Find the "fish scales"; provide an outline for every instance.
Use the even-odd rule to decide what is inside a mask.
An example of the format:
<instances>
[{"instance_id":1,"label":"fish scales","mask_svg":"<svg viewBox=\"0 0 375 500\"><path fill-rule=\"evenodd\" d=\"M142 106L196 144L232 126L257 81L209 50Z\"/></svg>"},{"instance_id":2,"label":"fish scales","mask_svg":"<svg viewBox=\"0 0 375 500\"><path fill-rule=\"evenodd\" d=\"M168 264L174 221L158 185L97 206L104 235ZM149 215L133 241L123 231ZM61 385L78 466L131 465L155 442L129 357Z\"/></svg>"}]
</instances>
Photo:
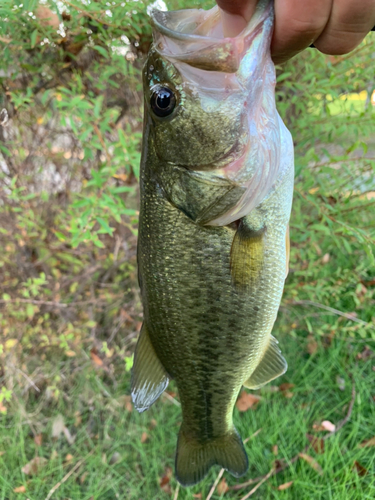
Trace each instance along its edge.
<instances>
[{"instance_id":1,"label":"fish scales","mask_svg":"<svg viewBox=\"0 0 375 500\"><path fill-rule=\"evenodd\" d=\"M293 184L293 162L290 155L291 140L275 110L261 108L266 100L258 84L258 98L253 108L268 135L261 140L271 140L276 153L267 153L270 148L254 143L260 127L253 133L247 119L252 110L247 102L243 83L232 80L232 92L226 91L214 99L201 85L209 70L203 70L200 50L195 61L190 49L188 70L181 51L177 60L163 53L167 42L178 40L179 34L170 30L175 13L163 13L165 26L157 27L164 37L162 44L157 33L144 72L145 104L144 137L141 167L141 196L138 251L139 278L144 312L144 323L136 350L132 378L132 397L137 410L144 411L158 398L172 377L177 383L183 418L179 436L176 459L176 477L185 486L201 481L212 465L218 464L238 477L246 472L248 465L247 456L232 420L233 408L242 385L255 389L286 371L286 364L271 333L280 303L287 266L286 234L291 208ZM262 0L243 44L245 53L234 62L222 52L220 60L225 70L234 69L237 80L241 81L241 60L249 72L250 50L263 51L267 64L263 76L273 92L269 56L270 22L272 27L272 4ZM211 14L193 11L193 15L215 31L218 17L214 8ZM263 189L266 193L256 205L241 215ZM192 67L194 80L200 78L201 86L194 85L186 77ZM220 80L216 66L208 76ZM266 111L274 113L272 121L265 117ZM154 23L160 23L160 13L154 15ZM247 145L254 138L253 149ZM277 169L272 163L279 158ZM189 19L188 11L181 11ZM257 174L257 184L252 183Z\"/></svg>"}]
</instances>

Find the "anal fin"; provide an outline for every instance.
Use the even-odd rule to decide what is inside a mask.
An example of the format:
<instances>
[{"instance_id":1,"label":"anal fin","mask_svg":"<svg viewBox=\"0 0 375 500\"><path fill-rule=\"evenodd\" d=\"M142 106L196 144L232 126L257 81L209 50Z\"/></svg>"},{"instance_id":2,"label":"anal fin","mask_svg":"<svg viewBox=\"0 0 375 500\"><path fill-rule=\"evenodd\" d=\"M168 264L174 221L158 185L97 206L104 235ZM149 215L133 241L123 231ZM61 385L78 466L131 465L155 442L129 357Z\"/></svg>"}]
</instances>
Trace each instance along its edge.
<instances>
[{"instance_id":1,"label":"anal fin","mask_svg":"<svg viewBox=\"0 0 375 500\"><path fill-rule=\"evenodd\" d=\"M244 382L244 386L250 389L257 389L269 382L285 373L287 369L287 363L280 350L277 345L278 343L276 339L271 335L269 344L260 362L250 377Z\"/></svg>"},{"instance_id":2,"label":"anal fin","mask_svg":"<svg viewBox=\"0 0 375 500\"><path fill-rule=\"evenodd\" d=\"M132 371L131 384L131 395L135 408L140 412L147 410L158 398L166 388L169 382L169 377L157 356L150 340L146 325L144 322L142 328L135 352L134 363Z\"/></svg>"}]
</instances>

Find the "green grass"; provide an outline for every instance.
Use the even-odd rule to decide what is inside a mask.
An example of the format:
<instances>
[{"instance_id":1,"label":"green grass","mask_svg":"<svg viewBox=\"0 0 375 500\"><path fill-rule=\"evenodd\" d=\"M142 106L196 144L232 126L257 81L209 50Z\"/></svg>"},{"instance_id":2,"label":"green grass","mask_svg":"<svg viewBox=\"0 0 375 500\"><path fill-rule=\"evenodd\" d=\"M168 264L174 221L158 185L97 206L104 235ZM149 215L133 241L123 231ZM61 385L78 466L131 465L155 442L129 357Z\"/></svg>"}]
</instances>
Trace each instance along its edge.
<instances>
[{"instance_id":1,"label":"green grass","mask_svg":"<svg viewBox=\"0 0 375 500\"><path fill-rule=\"evenodd\" d=\"M0 459L0 499L26 498L37 500L46 498L51 488L65 476L80 459L85 461L58 489L51 498L61 499L164 499L173 498L173 492L177 485L175 478L171 479L172 492L163 492L158 484L168 466L173 467L176 439L181 417L180 408L163 398L143 415L126 409L123 396L129 392L129 377L117 370L117 388L103 370L87 366L70 380L70 389L58 403L31 395L23 409L15 403L13 410L0 420L0 451L4 452ZM358 448L361 442L375 436L374 371L375 359L356 359L365 346L364 342L333 339L329 346L326 339L317 337L317 351L311 355L307 352L308 338L303 332L294 331L293 335L279 335L281 347L289 363L289 369L286 375L276 381L277 386L284 382L295 384L292 398L287 398L280 392L272 392L268 386L259 392L263 398L256 408L240 414L235 408L235 424L244 439L258 430L262 430L245 445L251 462L247 476L237 480L225 473L225 478L230 486L267 473L274 464L275 459L288 461L308 444L307 434L325 435L312 430L313 424L326 420L336 423L346 416L354 380L356 393L353 410L350 419L340 431L325 442L325 452L317 455L311 447L307 453L316 459L324 471L322 477L307 463L300 459L261 486L252 498L287 499L371 499L375 497L374 448ZM180 490L178 499L194 499L193 494L202 493L202 499L206 497L219 470L216 466L202 483L195 487ZM58 439L50 437L53 418L60 413L64 416L66 426L76 439L70 446L63 434ZM20 469L36 455L47 458L47 464L34 476L25 476ZM282 314L276 330L285 331L291 314ZM239 492L229 491L224 498L241 499L251 487ZM364 476L360 476L352 470L356 460L369 472ZM292 487L284 491L278 491L276 486L294 480ZM33 435L41 432L43 439L41 447L35 444ZM345 390L340 390L336 381L338 376L345 380ZM22 485L26 486L26 493L14 493L13 489ZM147 442L140 443L144 431L148 434ZM278 456L273 455L273 445L278 445ZM65 459L68 454L74 456L67 465ZM215 492L213 499L223 498Z\"/></svg>"}]
</instances>

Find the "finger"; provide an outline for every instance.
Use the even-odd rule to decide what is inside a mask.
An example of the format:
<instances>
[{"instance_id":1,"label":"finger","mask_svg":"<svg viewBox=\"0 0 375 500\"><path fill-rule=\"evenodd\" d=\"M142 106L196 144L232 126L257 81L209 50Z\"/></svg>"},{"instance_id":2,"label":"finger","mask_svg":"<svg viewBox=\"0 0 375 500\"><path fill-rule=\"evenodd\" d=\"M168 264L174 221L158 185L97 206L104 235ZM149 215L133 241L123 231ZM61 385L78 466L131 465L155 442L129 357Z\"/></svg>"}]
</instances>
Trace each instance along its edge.
<instances>
[{"instance_id":1,"label":"finger","mask_svg":"<svg viewBox=\"0 0 375 500\"><path fill-rule=\"evenodd\" d=\"M217 0L218 6L226 12L233 15L237 15L242 16L248 23L255 9L258 0Z\"/></svg>"},{"instance_id":2,"label":"finger","mask_svg":"<svg viewBox=\"0 0 375 500\"><path fill-rule=\"evenodd\" d=\"M271 48L272 58L276 64L283 62L309 46L316 40L323 31L329 19L332 5L332 0L316 0L312 1L290 0L275 0L275 22L274 33Z\"/></svg>"},{"instance_id":3,"label":"finger","mask_svg":"<svg viewBox=\"0 0 375 500\"><path fill-rule=\"evenodd\" d=\"M221 9L221 16L224 36L229 37L236 37L246 26L254 13L257 2L257 0L217 0L217 4Z\"/></svg>"},{"instance_id":4,"label":"finger","mask_svg":"<svg viewBox=\"0 0 375 500\"><path fill-rule=\"evenodd\" d=\"M328 22L324 30L321 34L314 42L315 47L322 52L333 55L338 55L347 53L354 49L359 44L374 25L375 21L375 0L334 0L330 17Z\"/></svg>"}]
</instances>

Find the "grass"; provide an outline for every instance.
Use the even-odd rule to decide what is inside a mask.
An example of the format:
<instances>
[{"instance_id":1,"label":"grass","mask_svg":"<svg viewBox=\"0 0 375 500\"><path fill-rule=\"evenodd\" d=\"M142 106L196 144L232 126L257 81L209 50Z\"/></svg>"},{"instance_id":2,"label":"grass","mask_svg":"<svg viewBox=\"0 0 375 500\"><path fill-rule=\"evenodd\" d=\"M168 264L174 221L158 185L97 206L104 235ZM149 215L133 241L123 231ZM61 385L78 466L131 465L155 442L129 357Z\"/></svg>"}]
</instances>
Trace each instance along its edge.
<instances>
[{"instance_id":1,"label":"grass","mask_svg":"<svg viewBox=\"0 0 375 500\"><path fill-rule=\"evenodd\" d=\"M300 169L304 176L297 174L291 229L291 251L290 270L278 319L274 331L289 365L286 375L257 392L262 396L259 404L245 412L234 411L235 424L244 439L258 433L246 443L250 466L245 478L236 479L225 472L224 479L230 487L267 474L275 466L285 463L289 466L263 483L251 498L293 500L359 500L375 498L375 470L374 447L360 447L361 443L375 436L375 356L374 310L375 298L373 263L369 250L373 245L373 234L360 228L373 226L374 206L358 198L346 196L354 174L342 165L340 175L325 175L315 167ZM160 500L175 499L177 484L172 473L177 435L181 420L178 398L162 397L150 410L141 415L132 410L129 400L129 346L134 347L137 326L131 324L121 329L121 308L127 308L137 324L141 311L136 284L135 253L132 249L124 269L114 264L94 275L91 282L99 291L107 289L113 313L91 310L90 314L99 320L95 330L89 316L78 323L75 332L79 333L77 355L72 358L64 346L34 345L33 335L21 340L2 354L1 384L13 393L7 414L0 416L0 499L58 500ZM307 434L320 438L327 433L314 429L314 425L326 420L336 424L346 417L354 383L356 393L350 418L340 430L324 442L324 453L318 453L309 443ZM215 466L203 482L194 487L179 489L178 500L206 499L220 469ZM211 498L241 500L255 485L251 485L241 491L215 492ZM70 309L57 323L55 312L51 313L51 332L59 332L71 319ZM43 465L32 475L21 470L36 457L44 457ZM322 474L302 457L290 462L302 450L321 466ZM59 414L63 416L67 431L52 434ZM28 377L34 378L32 374L37 374L39 393L30 385ZM38 322L31 318L27 323L39 336ZM292 481L291 486L283 491L277 487ZM281 384L294 384L286 391L280 389ZM72 333L70 341L74 349L76 339ZM113 290L119 302L111 300ZM168 390L177 392L173 382ZM351 313L353 320L341 315ZM329 312L321 305L331 307Z\"/></svg>"},{"instance_id":2,"label":"grass","mask_svg":"<svg viewBox=\"0 0 375 500\"><path fill-rule=\"evenodd\" d=\"M166 493L160 487L160 479L173 464L176 439L181 419L180 407L163 397L147 412L141 415L130 409L126 396L129 392L129 377L118 368L114 381L109 379L104 369L87 365L69 380L69 392L57 402L45 400L45 396L30 395L25 406L19 401L9 413L1 419L0 434L0 499L26 498L39 500L47 498L49 491L82 459L82 463L51 497L62 499L171 499L177 484L173 476L166 486ZM353 410L349 420L341 430L326 441L324 453L318 454L311 448L306 452L320 464L323 471L321 476L304 460L300 459L261 486L253 497L274 499L371 499L375 497L374 448L358 447L365 440L374 437L375 405L373 358L360 357L366 343L358 339L340 340L340 329L330 342L325 338L307 336L304 332L286 333L291 316L301 313L295 305L292 311L281 313L275 332L279 331L280 345L290 365L287 374L275 382L295 384L286 398L282 391L273 392L268 385L258 393L263 397L255 408L242 413L235 409L235 423L243 439L262 429L246 446L250 461L250 469L246 476L238 480L225 473L225 478L229 486L266 474L277 460L289 460L308 445L306 434L321 436L327 433L313 431L313 425L324 420L338 423L347 413L354 381L356 393ZM205 499L219 470L216 466L202 483L195 487L180 490L178 499L192 499L200 492ZM51 436L53 421L59 413L64 416L65 424L75 441L70 445L63 432L57 439ZM25 475L21 470L34 456L45 457L47 463L34 475ZM241 499L252 486L242 491L228 491L224 498ZM356 461L367 471L362 477L353 468ZM293 480L292 486L284 491L277 490L277 486ZM320 320L336 322L336 318L322 313ZM25 493L14 493L14 489L21 486L26 488ZM41 433L42 442L39 447L34 438ZM213 499L223 498L215 492ZM345 318L338 323L350 323ZM279 453L273 453L276 444Z\"/></svg>"}]
</instances>

